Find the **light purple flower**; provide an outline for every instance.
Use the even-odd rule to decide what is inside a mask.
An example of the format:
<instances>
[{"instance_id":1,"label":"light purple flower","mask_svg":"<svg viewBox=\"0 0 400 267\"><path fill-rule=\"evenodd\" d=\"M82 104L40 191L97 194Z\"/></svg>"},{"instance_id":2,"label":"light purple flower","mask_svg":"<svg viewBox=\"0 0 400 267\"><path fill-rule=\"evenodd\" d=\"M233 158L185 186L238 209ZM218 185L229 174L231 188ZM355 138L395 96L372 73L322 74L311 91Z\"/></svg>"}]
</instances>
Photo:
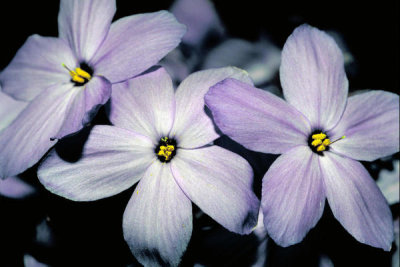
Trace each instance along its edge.
<instances>
[{"instance_id":1,"label":"light purple flower","mask_svg":"<svg viewBox=\"0 0 400 267\"><path fill-rule=\"evenodd\" d=\"M97 112L98 108L108 100L111 94L111 84L123 81L139 74L155 64L178 44L185 31L185 26L177 22L173 15L166 11L135 15L119 19L111 24L116 8L115 0L96 0L86 1L61 0L58 18L59 38L32 35L19 50L9 65L0 75L0 79L4 92L19 100L31 101L27 107L0 137L0 177L15 175L34 165L58 139L77 131L86 125Z\"/></svg>"},{"instance_id":2,"label":"light purple flower","mask_svg":"<svg viewBox=\"0 0 400 267\"><path fill-rule=\"evenodd\" d=\"M360 242L386 250L390 250L393 237L393 224L391 212L385 199L375 183L366 170L357 160L365 160L370 161L399 151L399 98L397 94L381 91L369 91L348 97L348 82L344 70L342 53L331 37L319 30L305 24L297 28L288 39L283 49L280 75L284 96L287 102L271 94L234 79L228 79L212 87L205 97L206 103L211 110L217 126L227 135L251 150L275 154L281 154L264 176L261 202L264 218L264 224L270 236L281 246L287 246L300 242L309 230L316 225L322 215L326 198L334 215L344 228Z\"/></svg>"},{"instance_id":3,"label":"light purple flower","mask_svg":"<svg viewBox=\"0 0 400 267\"><path fill-rule=\"evenodd\" d=\"M116 126L94 126L84 147L82 159L74 163L64 162L54 149L39 168L38 175L41 182L51 192L76 201L90 201L114 195L132 186L140 180L128 204L123 217L123 228L124 236L136 258L145 266L162 265L177 265L189 241L192 230L192 201L206 213L230 231L247 235L256 224L259 206L259 201L252 191L253 172L249 164L241 157L220 147L208 145L219 136L215 131L212 121L204 111L204 95L212 85L226 78L231 77L247 82L251 82L244 72L235 68L226 68L201 71L188 76L174 92L171 77L161 68L157 70L113 86L111 102L110 120Z\"/></svg>"}]
</instances>

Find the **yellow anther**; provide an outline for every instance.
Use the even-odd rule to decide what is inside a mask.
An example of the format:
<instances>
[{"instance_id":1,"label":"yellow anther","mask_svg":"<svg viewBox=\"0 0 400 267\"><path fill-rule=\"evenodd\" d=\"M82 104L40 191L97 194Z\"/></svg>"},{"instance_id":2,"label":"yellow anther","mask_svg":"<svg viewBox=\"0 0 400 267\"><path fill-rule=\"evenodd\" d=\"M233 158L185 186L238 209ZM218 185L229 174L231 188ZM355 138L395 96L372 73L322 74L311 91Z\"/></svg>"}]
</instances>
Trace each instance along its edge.
<instances>
[{"instance_id":1,"label":"yellow anther","mask_svg":"<svg viewBox=\"0 0 400 267\"><path fill-rule=\"evenodd\" d=\"M324 141L323 139L322 145L326 146L325 147L331 144L330 140L329 139L325 139Z\"/></svg>"},{"instance_id":2,"label":"yellow anther","mask_svg":"<svg viewBox=\"0 0 400 267\"><path fill-rule=\"evenodd\" d=\"M168 145L166 146L160 146L159 150L157 154L158 156L162 156L166 159L164 160L169 160L169 159L172 154L172 153L175 149L176 148L172 145Z\"/></svg>"},{"instance_id":3,"label":"yellow anther","mask_svg":"<svg viewBox=\"0 0 400 267\"><path fill-rule=\"evenodd\" d=\"M68 70L71 77L74 82L80 83L84 83L89 80L91 79L91 75L87 72L78 67L79 68L75 68L75 70L71 70L64 64L61 65Z\"/></svg>"},{"instance_id":4,"label":"yellow anther","mask_svg":"<svg viewBox=\"0 0 400 267\"><path fill-rule=\"evenodd\" d=\"M75 70L76 74L80 76L81 77L85 78L85 79L89 80L91 79L91 75L87 72L83 70L80 68L76 68Z\"/></svg>"},{"instance_id":5,"label":"yellow anther","mask_svg":"<svg viewBox=\"0 0 400 267\"><path fill-rule=\"evenodd\" d=\"M317 151L320 152L324 151L326 148L324 145L321 145L317 147Z\"/></svg>"},{"instance_id":6,"label":"yellow anther","mask_svg":"<svg viewBox=\"0 0 400 267\"><path fill-rule=\"evenodd\" d=\"M313 141L312 141L311 145L315 147L321 144L322 144L322 140L321 139L317 139Z\"/></svg>"},{"instance_id":7,"label":"yellow anther","mask_svg":"<svg viewBox=\"0 0 400 267\"><path fill-rule=\"evenodd\" d=\"M312 139L322 140L326 138L326 134L322 133L318 133L320 134L316 134L312 135Z\"/></svg>"}]
</instances>

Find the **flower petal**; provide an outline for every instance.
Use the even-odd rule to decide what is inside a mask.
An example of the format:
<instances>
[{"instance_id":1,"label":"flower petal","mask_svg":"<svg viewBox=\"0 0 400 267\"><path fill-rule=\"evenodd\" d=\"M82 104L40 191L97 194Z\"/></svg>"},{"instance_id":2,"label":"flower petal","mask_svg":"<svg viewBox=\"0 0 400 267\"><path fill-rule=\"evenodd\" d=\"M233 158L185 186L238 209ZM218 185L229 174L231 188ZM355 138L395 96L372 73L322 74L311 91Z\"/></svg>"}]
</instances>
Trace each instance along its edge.
<instances>
[{"instance_id":1,"label":"flower petal","mask_svg":"<svg viewBox=\"0 0 400 267\"><path fill-rule=\"evenodd\" d=\"M0 136L0 177L5 177L17 175L38 162L43 155L56 143L52 139L59 131L63 124L70 103L78 93L71 88L72 84L68 83L62 86L58 85L53 87L49 87L31 102L7 128L3 130Z\"/></svg>"},{"instance_id":2,"label":"flower petal","mask_svg":"<svg viewBox=\"0 0 400 267\"><path fill-rule=\"evenodd\" d=\"M227 78L235 78L243 81L247 83L252 83L246 72L234 67L227 67L225 68L211 69L197 72L190 75L178 86L176 93L176 113L174 125L171 131L171 137L175 135L180 147L189 148L199 147L208 144L220 136L215 131L211 118L204 112L204 96L211 86Z\"/></svg>"},{"instance_id":3,"label":"flower petal","mask_svg":"<svg viewBox=\"0 0 400 267\"><path fill-rule=\"evenodd\" d=\"M26 102L18 101L9 96L1 91L1 87L0 90L0 132L12 122L18 115L28 104L28 102Z\"/></svg>"},{"instance_id":4,"label":"flower petal","mask_svg":"<svg viewBox=\"0 0 400 267\"><path fill-rule=\"evenodd\" d=\"M119 193L135 184L143 175L148 167L154 159L153 144L149 139L143 136L126 130L111 126L99 126L94 127L90 133L89 137L85 144L80 160L73 162L69 162L64 160L58 155L57 150L53 149L38 169L38 176L41 183L51 192L69 199L77 201L88 201L95 200L111 196Z\"/></svg>"},{"instance_id":5,"label":"flower petal","mask_svg":"<svg viewBox=\"0 0 400 267\"><path fill-rule=\"evenodd\" d=\"M89 123L97 113L98 109L107 102L111 95L111 85L109 81L103 77L95 76L84 86L77 86L72 89L79 91L74 99L68 108L68 112L64 121L64 123L60 131L55 137L59 139L69 134L76 132L81 129Z\"/></svg>"},{"instance_id":6,"label":"flower petal","mask_svg":"<svg viewBox=\"0 0 400 267\"><path fill-rule=\"evenodd\" d=\"M19 100L28 101L33 99L47 88L55 85L69 82L71 78L68 71L64 68L62 64L71 67L78 65L71 50L64 41L53 37L44 37L37 35L31 35L21 48L17 52L15 56L8 66L1 72L0 79L2 86L4 92Z\"/></svg>"},{"instance_id":7,"label":"flower petal","mask_svg":"<svg viewBox=\"0 0 400 267\"><path fill-rule=\"evenodd\" d=\"M307 140L307 136L311 131L309 123L301 113L278 97L270 93L234 79L227 79L210 88L209 92L205 96L206 104L210 108L215 122L222 132L247 148L258 152L281 154L297 145L306 144Z\"/></svg>"},{"instance_id":8,"label":"flower petal","mask_svg":"<svg viewBox=\"0 0 400 267\"><path fill-rule=\"evenodd\" d=\"M5 179L0 179L0 195L15 199L22 199L28 197L32 195L36 192L36 189L32 186L16 176L12 176L14 177L9 177Z\"/></svg>"},{"instance_id":9,"label":"flower petal","mask_svg":"<svg viewBox=\"0 0 400 267\"><path fill-rule=\"evenodd\" d=\"M86 61L90 60L107 35L111 24L111 22L116 10L115 0L87 0L83 1L77 0L62 0L60 3L60 9L58 17L58 23L59 37L68 42L70 46L76 54L76 57L80 60Z\"/></svg>"},{"instance_id":10,"label":"flower petal","mask_svg":"<svg viewBox=\"0 0 400 267\"><path fill-rule=\"evenodd\" d=\"M388 205L384 197L377 186L364 167L358 162L348 158L344 158L333 153L326 152L324 157L320 157L320 162L322 174L324 180L328 202L335 217L350 234L360 242L389 251L393 240L393 225L392 216Z\"/></svg>"},{"instance_id":11,"label":"flower petal","mask_svg":"<svg viewBox=\"0 0 400 267\"><path fill-rule=\"evenodd\" d=\"M136 259L145 266L178 266L180 259L188 244L192 231L192 207L190 201L175 182L168 165L156 162L150 166L137 186L126 208L123 218L123 229L124 237Z\"/></svg>"},{"instance_id":12,"label":"flower petal","mask_svg":"<svg viewBox=\"0 0 400 267\"><path fill-rule=\"evenodd\" d=\"M359 94L349 97L346 109L340 122L331 132L329 136L334 140L343 136L347 137L331 145L332 151L357 160L361 160L372 161L381 157L390 155L399 151L399 95L382 91L370 91L368 92Z\"/></svg>"},{"instance_id":13,"label":"flower petal","mask_svg":"<svg viewBox=\"0 0 400 267\"><path fill-rule=\"evenodd\" d=\"M139 74L155 64L168 53L178 45L185 31L185 26L177 22L174 16L170 13L166 11L153 12L155 13L139 14L122 18L113 23L106 39L93 58L89 63L96 67L96 72L106 77L113 83L123 81Z\"/></svg>"},{"instance_id":14,"label":"flower petal","mask_svg":"<svg viewBox=\"0 0 400 267\"><path fill-rule=\"evenodd\" d=\"M274 240L278 244L284 247L298 243L304 238L308 231L316 225L323 213L325 201L325 196L323 182L320 176L320 169L318 161L318 155L314 153L306 146L299 146L282 155L273 163L263 179L262 190L262 207L264 218L264 224L268 233Z\"/></svg>"},{"instance_id":15,"label":"flower petal","mask_svg":"<svg viewBox=\"0 0 400 267\"><path fill-rule=\"evenodd\" d=\"M345 73L342 53L332 37L321 31L308 25L303 25L295 29L295 30L286 42L282 51L282 58L280 70L280 77L284 95L286 100L304 114L310 121L313 128L328 130L336 125L340 118L345 108L348 91L348 81Z\"/></svg>"},{"instance_id":16,"label":"flower petal","mask_svg":"<svg viewBox=\"0 0 400 267\"><path fill-rule=\"evenodd\" d=\"M131 130L149 137L156 145L161 137L167 136L173 123L175 112L175 102L174 91L171 78L162 67L154 71L129 80L123 83L113 85L113 89L111 101L110 120L113 124L119 127Z\"/></svg>"},{"instance_id":17,"label":"flower petal","mask_svg":"<svg viewBox=\"0 0 400 267\"><path fill-rule=\"evenodd\" d=\"M176 155L171 162L171 169L175 179L187 196L207 214L230 231L241 234L249 234L257 222L259 207L259 201L252 190L252 186L253 172L249 164L241 157L225 149L216 146L212 146L193 150L182 149L178 150Z\"/></svg>"}]
</instances>

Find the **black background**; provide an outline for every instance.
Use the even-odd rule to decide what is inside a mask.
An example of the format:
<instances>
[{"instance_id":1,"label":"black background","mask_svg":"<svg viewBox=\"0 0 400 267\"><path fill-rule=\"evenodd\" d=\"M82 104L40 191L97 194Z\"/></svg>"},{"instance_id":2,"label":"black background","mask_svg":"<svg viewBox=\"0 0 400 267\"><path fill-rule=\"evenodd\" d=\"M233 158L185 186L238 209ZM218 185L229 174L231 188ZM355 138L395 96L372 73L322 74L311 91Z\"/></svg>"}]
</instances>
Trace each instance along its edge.
<instances>
[{"instance_id":1,"label":"black background","mask_svg":"<svg viewBox=\"0 0 400 267\"><path fill-rule=\"evenodd\" d=\"M266 33L280 49L296 26L306 23L324 30L334 30L341 34L355 60L355 70L348 74L350 89L380 89L399 93L399 1L352 1L320 1L316 2L284 1L247 1L215 1L215 6L227 31L230 36L254 41L258 39L260 33ZM35 168L25 174L28 180L39 189L40 195L24 200L12 200L0 196L0 266L22 266L21 255L28 252L40 260L54 266L123 266L136 263L122 237L122 214L132 192L132 188L117 196L90 203L76 203L51 194L42 188L34 178ZM336 221L327 209L323 218L302 243L285 249L277 246L272 242L268 242L268 266L317 266L320 254L327 254L336 266L390 266L391 254L359 243L346 233ZM194 229L191 241L182 262L182 266L192 266L196 261L208 266L250 266L254 259L258 242L254 236L241 237L227 232L206 216L194 220ZM1 43L0 70L6 66L29 35L36 33L45 36L57 36L57 18L59 5L59 1L3 1L1 8ZM132 14L168 9L172 1L117 1L117 11L115 19ZM43 218L47 218L47 223L57 238L49 244L39 244L35 240L35 224L39 223ZM365 165L372 171L377 168L391 168L390 163L380 161ZM265 159L265 155L254 153L254 157ZM398 217L398 206L391 208ZM212 227L210 231L201 231L206 226Z\"/></svg>"}]
</instances>

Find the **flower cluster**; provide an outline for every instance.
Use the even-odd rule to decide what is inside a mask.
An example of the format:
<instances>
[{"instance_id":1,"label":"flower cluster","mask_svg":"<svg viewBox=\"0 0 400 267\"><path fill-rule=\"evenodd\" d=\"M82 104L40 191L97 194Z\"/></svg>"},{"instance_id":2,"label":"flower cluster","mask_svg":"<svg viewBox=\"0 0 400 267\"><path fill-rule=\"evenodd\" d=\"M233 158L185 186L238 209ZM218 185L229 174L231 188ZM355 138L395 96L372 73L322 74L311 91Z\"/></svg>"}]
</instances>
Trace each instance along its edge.
<instances>
[{"instance_id":1,"label":"flower cluster","mask_svg":"<svg viewBox=\"0 0 400 267\"><path fill-rule=\"evenodd\" d=\"M114 196L134 187L122 217L123 236L134 257L144 266L178 266L191 238L193 227L192 203L226 229L239 235L248 235L261 226L277 244L284 247L299 243L321 218L327 202L335 218L359 242L389 251L393 241L393 219L387 201L366 169L359 161L372 161L399 152L399 96L393 93L371 90L348 96L348 82L345 71L343 53L331 36L309 25L301 25L289 36L280 55L274 57L268 70L248 72L233 66L226 55L232 46L246 47L246 51L254 50L238 40L228 44L229 49L216 49L204 64L207 68L191 73L191 67L178 70L173 67L173 52L182 40L193 46L203 38L205 29L201 28L199 36L189 31L168 11L132 15L113 21L117 6L114 0L61 0L58 18L59 37L30 36L0 75L0 194L16 197L22 197L34 193L34 188L28 186L17 176L29 169L34 170L41 184L52 193L74 201L94 201ZM271 154L281 154L267 170L262 180L261 200L256 196L253 166L243 157L214 143L224 134L249 150ZM64 138L77 138L84 129L89 133L76 160L67 160L57 148ZM280 59L279 70L284 99L267 91L254 87L272 78ZM100 125L92 122L102 109L111 125ZM199 24L210 23L220 30L219 22L213 19ZM268 56L276 55L276 48L269 45ZM183 2L174 6L173 10L185 9ZM215 59L224 54L218 64Z\"/></svg>"}]
</instances>

